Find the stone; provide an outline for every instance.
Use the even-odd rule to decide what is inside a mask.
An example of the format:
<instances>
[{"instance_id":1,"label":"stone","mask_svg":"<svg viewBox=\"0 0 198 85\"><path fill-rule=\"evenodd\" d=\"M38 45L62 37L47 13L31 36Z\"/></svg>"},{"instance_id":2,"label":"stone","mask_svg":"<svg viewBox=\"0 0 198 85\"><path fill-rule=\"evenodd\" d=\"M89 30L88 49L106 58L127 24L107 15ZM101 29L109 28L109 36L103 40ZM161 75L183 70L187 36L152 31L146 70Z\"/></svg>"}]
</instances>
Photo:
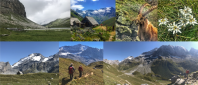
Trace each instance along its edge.
<instances>
[{"instance_id":1,"label":"stone","mask_svg":"<svg viewBox=\"0 0 198 85\"><path fill-rule=\"evenodd\" d=\"M180 78L179 79L178 78L174 84L177 85L185 85L185 80Z\"/></svg>"},{"instance_id":2,"label":"stone","mask_svg":"<svg viewBox=\"0 0 198 85\"><path fill-rule=\"evenodd\" d=\"M171 79L171 83L175 83L176 82L178 78L175 76L174 75Z\"/></svg>"}]
</instances>

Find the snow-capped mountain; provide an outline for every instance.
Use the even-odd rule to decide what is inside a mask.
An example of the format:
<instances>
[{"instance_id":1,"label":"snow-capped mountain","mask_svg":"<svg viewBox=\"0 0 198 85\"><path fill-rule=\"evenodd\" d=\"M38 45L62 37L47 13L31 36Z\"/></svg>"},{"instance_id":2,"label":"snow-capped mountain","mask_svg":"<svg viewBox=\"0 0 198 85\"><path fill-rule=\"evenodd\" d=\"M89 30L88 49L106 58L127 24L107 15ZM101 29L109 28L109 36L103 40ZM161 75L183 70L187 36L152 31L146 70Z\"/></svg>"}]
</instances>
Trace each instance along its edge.
<instances>
[{"instance_id":1,"label":"snow-capped mountain","mask_svg":"<svg viewBox=\"0 0 198 85\"><path fill-rule=\"evenodd\" d=\"M26 57L19 60L19 61L12 65L12 69L13 67L17 67L17 66L23 63L24 65L24 63L28 63L32 61L35 62L45 62L50 59L53 58L52 56L48 57L44 57L42 54L38 53L33 53L31 54Z\"/></svg>"},{"instance_id":2,"label":"snow-capped mountain","mask_svg":"<svg viewBox=\"0 0 198 85\"><path fill-rule=\"evenodd\" d=\"M103 62L104 62L111 65L118 65L119 63L119 61L117 60L110 60L104 59Z\"/></svg>"},{"instance_id":3,"label":"snow-capped mountain","mask_svg":"<svg viewBox=\"0 0 198 85\"><path fill-rule=\"evenodd\" d=\"M65 58L69 58L74 60L79 61L85 64L86 65L90 64L90 63L98 61L102 61L103 59L103 49L94 48L87 46L79 44L78 45L70 46L64 46L59 48L59 52L58 53L59 57Z\"/></svg>"},{"instance_id":4,"label":"snow-capped mountain","mask_svg":"<svg viewBox=\"0 0 198 85\"><path fill-rule=\"evenodd\" d=\"M0 62L0 74L16 74L16 72L21 71L24 73L31 73L44 72L51 73L55 72L59 72L59 58L58 54L54 54L54 55L48 57L44 57L42 54L38 53L33 53L29 55L28 56L21 59L17 62L11 66L9 63L10 62L3 63L5 62Z\"/></svg>"},{"instance_id":5,"label":"snow-capped mountain","mask_svg":"<svg viewBox=\"0 0 198 85\"><path fill-rule=\"evenodd\" d=\"M95 19L97 19L95 20L99 23L101 23L106 20L116 16L115 12L115 8L111 7L105 7L107 8L103 8L95 10L80 10L76 9L75 11L80 15L83 17L87 16L92 17Z\"/></svg>"}]
</instances>

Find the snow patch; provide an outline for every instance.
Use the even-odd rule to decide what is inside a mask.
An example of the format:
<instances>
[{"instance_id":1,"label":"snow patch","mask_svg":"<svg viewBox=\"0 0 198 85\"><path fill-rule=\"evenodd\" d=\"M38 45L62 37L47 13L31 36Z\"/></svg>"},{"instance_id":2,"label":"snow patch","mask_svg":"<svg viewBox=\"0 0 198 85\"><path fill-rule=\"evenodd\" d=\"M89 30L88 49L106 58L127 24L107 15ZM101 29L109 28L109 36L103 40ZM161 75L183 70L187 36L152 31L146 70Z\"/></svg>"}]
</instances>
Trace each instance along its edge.
<instances>
[{"instance_id":1,"label":"snow patch","mask_svg":"<svg viewBox=\"0 0 198 85\"><path fill-rule=\"evenodd\" d=\"M41 62L45 62L50 59L46 58Z\"/></svg>"},{"instance_id":2,"label":"snow patch","mask_svg":"<svg viewBox=\"0 0 198 85\"><path fill-rule=\"evenodd\" d=\"M99 9L98 12L105 12L105 10L101 9Z\"/></svg>"},{"instance_id":3,"label":"snow patch","mask_svg":"<svg viewBox=\"0 0 198 85\"><path fill-rule=\"evenodd\" d=\"M67 55L72 53L67 52L65 53L61 53L58 55L63 55L67 56Z\"/></svg>"},{"instance_id":4,"label":"snow patch","mask_svg":"<svg viewBox=\"0 0 198 85\"><path fill-rule=\"evenodd\" d=\"M41 57L42 56L36 56L34 57L30 60L36 61L40 61Z\"/></svg>"}]
</instances>

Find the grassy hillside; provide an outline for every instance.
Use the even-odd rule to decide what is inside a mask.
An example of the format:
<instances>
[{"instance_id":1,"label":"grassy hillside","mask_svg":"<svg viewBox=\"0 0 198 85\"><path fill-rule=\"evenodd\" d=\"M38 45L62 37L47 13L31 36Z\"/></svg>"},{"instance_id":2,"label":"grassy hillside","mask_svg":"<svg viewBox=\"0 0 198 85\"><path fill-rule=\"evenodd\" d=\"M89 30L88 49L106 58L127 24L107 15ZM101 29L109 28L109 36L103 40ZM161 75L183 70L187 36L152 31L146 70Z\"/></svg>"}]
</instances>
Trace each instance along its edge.
<instances>
[{"instance_id":1,"label":"grassy hillside","mask_svg":"<svg viewBox=\"0 0 198 85\"><path fill-rule=\"evenodd\" d=\"M141 63L136 61L135 61L131 61L125 64L124 63L120 63L118 67L119 70L127 70L137 66Z\"/></svg>"},{"instance_id":2,"label":"grassy hillside","mask_svg":"<svg viewBox=\"0 0 198 85\"><path fill-rule=\"evenodd\" d=\"M60 73L59 80L59 85L71 85L69 84L74 85L103 85L103 81L104 83L103 79L102 70L100 69L94 69L91 67L85 65L81 63L70 59L60 58L59 59L59 75ZM71 81L70 82L70 77L68 72L68 68L71 63L73 63L74 68L76 69L74 73L74 79ZM81 64L83 68L83 73L81 78L79 78L79 75L78 68Z\"/></svg>"},{"instance_id":3,"label":"grassy hillside","mask_svg":"<svg viewBox=\"0 0 198 85\"><path fill-rule=\"evenodd\" d=\"M71 8L71 17L73 17L78 18L81 22L83 18L83 17L73 10Z\"/></svg>"},{"instance_id":4,"label":"grassy hillside","mask_svg":"<svg viewBox=\"0 0 198 85\"><path fill-rule=\"evenodd\" d=\"M187 69L191 72L198 71L198 64L197 60L187 60L177 63L178 65L179 66L184 68L184 70Z\"/></svg>"},{"instance_id":5,"label":"grassy hillside","mask_svg":"<svg viewBox=\"0 0 198 85\"><path fill-rule=\"evenodd\" d=\"M38 24L24 17L20 16L16 14L11 13L9 14L4 15L0 14L0 18L1 22L0 21L0 25L1 23L0 28L16 28L31 29L41 29L45 28L45 27Z\"/></svg>"},{"instance_id":6,"label":"grassy hillside","mask_svg":"<svg viewBox=\"0 0 198 85\"><path fill-rule=\"evenodd\" d=\"M116 18L114 17L112 18L111 18L102 22L101 24L103 24L105 26L114 26L112 25L116 26L115 25Z\"/></svg>"},{"instance_id":7,"label":"grassy hillside","mask_svg":"<svg viewBox=\"0 0 198 85\"><path fill-rule=\"evenodd\" d=\"M180 75L178 74L183 73L182 68L183 67L179 67L176 63L171 60L158 60L154 61L151 67L152 71L156 74L162 75L160 76L163 77L165 79L169 79L173 76L176 75Z\"/></svg>"},{"instance_id":8,"label":"grassy hillside","mask_svg":"<svg viewBox=\"0 0 198 85\"><path fill-rule=\"evenodd\" d=\"M116 33L115 32L115 28L114 31L112 26L97 26L93 28L85 28L87 29L76 27L72 28L72 40L75 41L115 41L115 37L114 37Z\"/></svg>"},{"instance_id":9,"label":"grassy hillside","mask_svg":"<svg viewBox=\"0 0 198 85\"><path fill-rule=\"evenodd\" d=\"M169 22L165 25L162 25L158 26L158 40L161 41L197 41L198 39L198 26L196 23L194 26L189 24L185 26L182 26L180 30L182 33L173 34L173 32L168 31L168 24L173 23L175 20L175 24L177 24L179 23L181 19L181 15L182 15L179 10L180 9L184 9L184 6L187 6L192 9L192 14L195 19L198 20L198 9L197 11L198 4L197 0L166 0L158 0L158 15L157 13L158 19L167 18ZM179 17L178 15L179 13Z\"/></svg>"},{"instance_id":10,"label":"grassy hillside","mask_svg":"<svg viewBox=\"0 0 198 85\"><path fill-rule=\"evenodd\" d=\"M49 85L47 84L51 83L51 85L58 85L58 82L59 74L55 73L34 73L36 74L32 74L16 75L0 75L0 85Z\"/></svg>"},{"instance_id":11,"label":"grassy hillside","mask_svg":"<svg viewBox=\"0 0 198 85\"><path fill-rule=\"evenodd\" d=\"M137 85L145 84L154 85L167 84L171 82L160 80L157 79L159 78L154 77L153 78L151 74L149 74L143 75L137 72L136 73L138 74L134 75L127 75L124 73L120 71L116 68L115 67L110 65L106 63L103 63L104 68L103 69L104 71L103 76L105 84L106 85L113 85L120 84L124 84L128 83L126 84ZM158 80L159 81L154 81L157 80Z\"/></svg>"},{"instance_id":12,"label":"grassy hillside","mask_svg":"<svg viewBox=\"0 0 198 85\"><path fill-rule=\"evenodd\" d=\"M71 35L70 30L62 30L64 29L58 30L37 30L21 31L15 31L9 30L2 28L0 28L0 41L70 41L71 37ZM1 36L1 34L7 34L10 36Z\"/></svg>"},{"instance_id":13,"label":"grassy hillside","mask_svg":"<svg viewBox=\"0 0 198 85\"><path fill-rule=\"evenodd\" d=\"M70 18L65 18L61 19L56 19L56 20L49 23L43 26L50 28L57 28L70 27Z\"/></svg>"}]
</instances>

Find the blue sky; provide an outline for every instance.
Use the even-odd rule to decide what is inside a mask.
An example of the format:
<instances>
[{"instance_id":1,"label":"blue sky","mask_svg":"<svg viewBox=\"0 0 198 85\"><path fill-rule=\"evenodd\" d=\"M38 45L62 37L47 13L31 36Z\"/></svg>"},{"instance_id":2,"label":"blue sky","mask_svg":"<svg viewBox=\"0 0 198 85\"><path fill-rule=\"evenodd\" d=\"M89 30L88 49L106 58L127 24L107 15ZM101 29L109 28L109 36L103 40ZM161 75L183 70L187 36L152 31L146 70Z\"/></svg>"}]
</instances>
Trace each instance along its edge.
<instances>
[{"instance_id":1,"label":"blue sky","mask_svg":"<svg viewBox=\"0 0 198 85\"><path fill-rule=\"evenodd\" d=\"M85 45L91 47L96 48L103 49L103 42L59 42L59 47L66 46L73 46L79 44Z\"/></svg>"},{"instance_id":2,"label":"blue sky","mask_svg":"<svg viewBox=\"0 0 198 85\"><path fill-rule=\"evenodd\" d=\"M41 53L43 56L48 57L51 55L52 55L58 52L59 50L59 43L57 42L0 42L0 62L8 62L12 65L18 61L22 58L27 57L29 54L34 53Z\"/></svg>"},{"instance_id":3,"label":"blue sky","mask_svg":"<svg viewBox=\"0 0 198 85\"><path fill-rule=\"evenodd\" d=\"M198 42L105 42L104 45L104 51L103 53L104 57L103 59L113 60L117 60L121 61L129 56L137 57L138 56L142 53L145 52L149 51L157 47L158 48L162 45L166 45L181 46L185 47L188 51L189 50L193 47L193 48L198 49Z\"/></svg>"},{"instance_id":4,"label":"blue sky","mask_svg":"<svg viewBox=\"0 0 198 85\"><path fill-rule=\"evenodd\" d=\"M86 10L90 9L94 10L102 8L110 7L114 7L115 9L115 0L71 0L71 9L75 9Z\"/></svg>"}]
</instances>

